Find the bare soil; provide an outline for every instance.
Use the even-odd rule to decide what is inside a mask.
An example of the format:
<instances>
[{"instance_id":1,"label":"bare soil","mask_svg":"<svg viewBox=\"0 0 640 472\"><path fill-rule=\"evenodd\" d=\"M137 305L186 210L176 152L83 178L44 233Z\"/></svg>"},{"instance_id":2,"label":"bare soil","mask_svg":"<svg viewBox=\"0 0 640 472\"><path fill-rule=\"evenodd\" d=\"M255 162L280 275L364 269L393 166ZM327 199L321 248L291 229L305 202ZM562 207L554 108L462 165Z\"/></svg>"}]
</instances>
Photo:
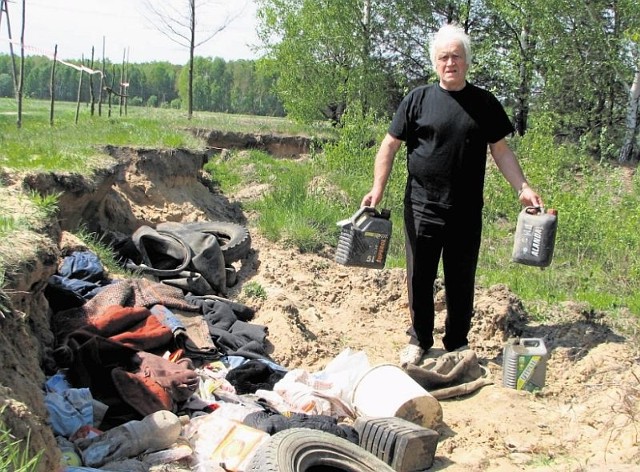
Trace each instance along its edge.
<instances>
[{"instance_id":1,"label":"bare soil","mask_svg":"<svg viewBox=\"0 0 640 472\"><path fill-rule=\"evenodd\" d=\"M443 423L436 428L440 436L433 471L639 471L640 461L639 437L640 375L637 339L637 319L630 314L627 319L614 319L606 313L596 313L574 302L547 307L544 324L534 322L517 296L507 286L477 287L475 315L469 343L494 382L469 395L442 401ZM268 326L273 359L285 367L319 371L346 348L366 353L371 364L398 363L398 352L406 341L405 331L409 323L404 269L381 270L347 267L334 263L332 247L311 255L266 240L257 232L250 214L241 213L242 203L269 190L250 182L230 196L211 189L195 164L190 175L184 157L156 155L128 149L129 165L101 204L94 221L98 226L125 233L134 223L157 223L163 221L215 219L232 220L249 226L253 246L247 258L237 264L239 282L227 296L255 307L257 312L255 323ZM514 336L544 338L549 353L545 387L537 394L502 387L502 349L507 338ZM442 289L437 294L436 346L429 356L442 355L440 339L446 314ZM255 282L265 289L266 298L249 298L243 288L247 282Z\"/></svg>"}]
</instances>

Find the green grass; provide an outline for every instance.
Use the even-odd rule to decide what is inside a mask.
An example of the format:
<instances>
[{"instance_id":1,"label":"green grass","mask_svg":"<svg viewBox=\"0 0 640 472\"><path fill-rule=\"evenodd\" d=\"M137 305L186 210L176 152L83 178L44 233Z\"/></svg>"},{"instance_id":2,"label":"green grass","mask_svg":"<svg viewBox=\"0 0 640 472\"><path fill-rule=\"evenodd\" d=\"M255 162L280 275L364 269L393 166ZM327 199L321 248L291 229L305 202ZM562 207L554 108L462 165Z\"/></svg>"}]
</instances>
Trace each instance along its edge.
<instances>
[{"instance_id":1,"label":"green grass","mask_svg":"<svg viewBox=\"0 0 640 472\"><path fill-rule=\"evenodd\" d=\"M13 216L0 215L0 237L3 237L7 235L12 231L15 230L19 223Z\"/></svg>"},{"instance_id":2,"label":"green grass","mask_svg":"<svg viewBox=\"0 0 640 472\"><path fill-rule=\"evenodd\" d=\"M0 103L0 166L21 170L28 169L45 171L82 172L101 165L108 157L100 150L105 146L129 146L155 148L184 148L204 150L205 143L194 135L193 129L202 128L237 132L299 134L322 137L330 136L332 132L327 126L302 126L285 119L276 117L254 117L216 113L196 112L191 120L187 120L186 113L175 110L128 106L125 114L121 114L119 107L112 108L111 115L104 104L100 116L96 106L93 117L87 104L81 104L78 120L76 124L76 104L67 102L56 102L53 127L49 118L49 102L25 99L23 106L22 124L19 130L16 125L17 115L15 99L1 98Z\"/></svg>"},{"instance_id":3,"label":"green grass","mask_svg":"<svg viewBox=\"0 0 640 472\"><path fill-rule=\"evenodd\" d=\"M85 106L75 125L75 104L57 104L55 125L51 127L48 120L48 103L26 101L22 129L15 127L14 100L0 100L0 166L22 170L48 170L85 172L108 158L100 150L102 146L183 147L199 151L206 145L194 136L193 128L260 133L338 136L337 140L304 159L278 159L258 151L232 152L230 157L212 159L205 168L224 193L255 186L262 186L261 197L244 203L245 210L255 216L251 221L266 238L303 251L315 251L336 245L340 229L335 223L352 215L371 186L375 153L387 124L369 117L348 115L342 128L334 130L321 126L303 127L282 118L255 117L197 112L190 121L182 111L129 107L127 116L91 116ZM511 263L513 236L520 206L514 194L490 159L485 188L484 230L478 272L478 285L507 284L538 317L544 318L544 305L570 300L586 303L595 310L640 312L640 211L640 178L635 170L596 162L575 146L559 143L551 137L547 117L537 117L526 136L510 141L531 183L541 194L547 207L558 209L559 221L554 256L550 267L543 269ZM379 207L391 209L393 232L386 267L404 267L404 246L402 206L406 167L402 150L397 157L384 199ZM0 236L7 236L24 225L19 216L0 211ZM42 210L55 208L49 195L35 205Z\"/></svg>"},{"instance_id":4,"label":"green grass","mask_svg":"<svg viewBox=\"0 0 640 472\"><path fill-rule=\"evenodd\" d=\"M30 199L43 217L47 218L53 216L57 212L58 208L58 201L61 194L52 194L42 195L32 190L29 194Z\"/></svg>"},{"instance_id":5,"label":"green grass","mask_svg":"<svg viewBox=\"0 0 640 472\"><path fill-rule=\"evenodd\" d=\"M15 102L8 99L0 99L0 166L21 170L28 169L45 171L80 172L100 166L107 157L100 149L105 145L150 147L165 148L203 146L192 134L178 128L167 128L161 120L147 118L140 115L141 110L135 109L123 117L109 117L103 112L103 116L91 116L89 110L83 108L77 125L75 121L75 107L69 103L57 103L54 125L50 125L46 102L25 100L24 113L20 130L16 126Z\"/></svg>"},{"instance_id":6,"label":"green grass","mask_svg":"<svg viewBox=\"0 0 640 472\"><path fill-rule=\"evenodd\" d=\"M263 300L267 298L267 293L263 286L258 283L259 282L251 281L244 285L242 293L247 297L250 298L262 299Z\"/></svg>"},{"instance_id":7,"label":"green grass","mask_svg":"<svg viewBox=\"0 0 640 472\"><path fill-rule=\"evenodd\" d=\"M4 471L21 472L31 472L36 471L43 452L41 452L32 457L29 452L29 437L25 440L17 439L11 432L2 417L5 407L0 410L0 470Z\"/></svg>"},{"instance_id":8,"label":"green grass","mask_svg":"<svg viewBox=\"0 0 640 472\"><path fill-rule=\"evenodd\" d=\"M89 231L84 227L74 234L87 246L87 248L96 255L107 272L112 276L124 276L131 277L132 273L123 267L118 255L114 249L107 243L103 240L103 236Z\"/></svg>"},{"instance_id":9,"label":"green grass","mask_svg":"<svg viewBox=\"0 0 640 472\"><path fill-rule=\"evenodd\" d=\"M223 187L227 191L231 191L239 186L262 185L269 189L262 199L244 204L246 209L257 213L256 224L260 232L272 241L279 241L287 247L295 247L304 252L320 250L325 244L335 244L337 240L337 221L343 218L346 206L334 192L332 184L319 177L318 168L315 162L318 156L312 157L303 163L291 160L275 158L259 151L253 151L249 153L237 153L230 159L212 161L204 168L212 174L212 179Z\"/></svg>"}]
</instances>

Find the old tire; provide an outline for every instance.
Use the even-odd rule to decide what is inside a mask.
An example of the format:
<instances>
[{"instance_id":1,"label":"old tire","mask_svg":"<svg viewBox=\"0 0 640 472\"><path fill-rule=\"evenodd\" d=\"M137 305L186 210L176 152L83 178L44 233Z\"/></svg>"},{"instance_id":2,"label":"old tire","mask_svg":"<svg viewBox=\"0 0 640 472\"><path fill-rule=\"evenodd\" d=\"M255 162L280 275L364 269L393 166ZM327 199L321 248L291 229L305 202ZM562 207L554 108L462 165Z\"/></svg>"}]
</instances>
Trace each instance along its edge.
<instances>
[{"instance_id":1,"label":"old tire","mask_svg":"<svg viewBox=\"0 0 640 472\"><path fill-rule=\"evenodd\" d=\"M185 224L190 229L196 231L216 235L223 254L225 263L228 264L243 259L249 252L251 245L251 239L247 228L241 225L235 223L218 221L206 221L202 222L194 222Z\"/></svg>"},{"instance_id":2,"label":"old tire","mask_svg":"<svg viewBox=\"0 0 640 472\"><path fill-rule=\"evenodd\" d=\"M258 448L251 459L247 468L247 472L363 472L393 472L392 468L369 452L357 445L347 440L323 431L304 428L291 428L277 433Z\"/></svg>"}]
</instances>

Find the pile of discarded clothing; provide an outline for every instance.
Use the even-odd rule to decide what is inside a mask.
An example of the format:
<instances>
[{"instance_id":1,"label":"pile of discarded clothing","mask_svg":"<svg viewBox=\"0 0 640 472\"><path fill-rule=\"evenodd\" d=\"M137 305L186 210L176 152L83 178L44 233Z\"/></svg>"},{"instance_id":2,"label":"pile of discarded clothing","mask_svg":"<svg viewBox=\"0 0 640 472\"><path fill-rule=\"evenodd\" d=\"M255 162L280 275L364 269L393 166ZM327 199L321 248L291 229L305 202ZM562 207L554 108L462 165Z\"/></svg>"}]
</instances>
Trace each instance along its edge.
<instances>
[{"instance_id":1,"label":"pile of discarded clothing","mask_svg":"<svg viewBox=\"0 0 640 472\"><path fill-rule=\"evenodd\" d=\"M222 461L225 470L244 471L251 452L277 432L306 428L358 445L360 432L352 426L360 414L352 403L353 386L371 367L363 352L344 351L319 372L312 373L279 365L269 356L268 327L251 322L256 312L250 307L220 296L219 286L208 276L191 276L207 272L193 257L172 257L165 265L161 254L168 246L146 242L144 262L129 262L129 267L156 267L125 279L109 279L97 255L86 249L66 255L45 291L52 311L52 327L56 342L52 355L54 366L45 385L45 400L67 472L93 469L147 471L152 465L180 460L201 471L218 470ZM426 369L406 371L419 384L444 398L468 393L491 381L483 377L472 350L458 358L442 359ZM192 242L202 237L174 237L186 252L202 246ZM153 234L151 241L159 242L156 234L145 228L137 236ZM384 402L386 386L374 393ZM234 447L241 443L247 446L238 451Z\"/></svg>"},{"instance_id":2,"label":"pile of discarded clothing","mask_svg":"<svg viewBox=\"0 0 640 472\"><path fill-rule=\"evenodd\" d=\"M353 414L338 397L326 402L332 395L314 396L319 388L315 379L287 369L274 362L268 354L268 328L251 322L255 310L243 304L215 295L193 293L171 283L143 278L109 279L98 257L89 250L73 252L63 259L57 274L51 277L46 292L53 312L52 327L56 341L53 357L56 366L44 387L51 423L68 466L113 467L112 462L132 458L122 457L126 449L113 444L98 450L109 451L96 455L92 442L115 439L104 434L163 411L191 420L201 416L216 420L217 430L231 421L268 436L287 428L302 427L326 431L357 443L357 434L353 428L338 421ZM198 460L193 445L206 426L197 427L195 421L191 425L192 447L186 459ZM268 392L277 398L278 409L273 401L266 401L259 392ZM135 466L128 464L129 470L146 470L147 464L141 463ZM273 389L278 382L283 387L276 393Z\"/></svg>"}]
</instances>

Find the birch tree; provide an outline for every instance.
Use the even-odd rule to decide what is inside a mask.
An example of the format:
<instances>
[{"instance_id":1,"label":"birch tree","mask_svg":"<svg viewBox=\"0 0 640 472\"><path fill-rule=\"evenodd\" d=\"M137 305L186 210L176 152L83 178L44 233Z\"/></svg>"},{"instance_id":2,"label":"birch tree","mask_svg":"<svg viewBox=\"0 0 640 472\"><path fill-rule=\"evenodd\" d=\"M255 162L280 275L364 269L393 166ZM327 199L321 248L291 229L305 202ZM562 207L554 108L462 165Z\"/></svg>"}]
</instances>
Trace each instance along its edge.
<instances>
[{"instance_id":1,"label":"birch tree","mask_svg":"<svg viewBox=\"0 0 640 472\"><path fill-rule=\"evenodd\" d=\"M627 109L626 128L624 138L619 157L620 162L630 161L635 158L637 161L638 147L638 120L640 96L640 62L639 60L632 84L629 91L629 101Z\"/></svg>"},{"instance_id":2,"label":"birch tree","mask_svg":"<svg viewBox=\"0 0 640 472\"><path fill-rule=\"evenodd\" d=\"M638 136L640 128L638 121L639 117L640 99L640 27L636 26L637 27L626 35L626 44L628 48L629 55L635 68L633 72L633 79L628 92L628 99L624 137L618 159L621 162L626 162L635 159L640 161L640 153L638 150Z\"/></svg>"}]
</instances>

